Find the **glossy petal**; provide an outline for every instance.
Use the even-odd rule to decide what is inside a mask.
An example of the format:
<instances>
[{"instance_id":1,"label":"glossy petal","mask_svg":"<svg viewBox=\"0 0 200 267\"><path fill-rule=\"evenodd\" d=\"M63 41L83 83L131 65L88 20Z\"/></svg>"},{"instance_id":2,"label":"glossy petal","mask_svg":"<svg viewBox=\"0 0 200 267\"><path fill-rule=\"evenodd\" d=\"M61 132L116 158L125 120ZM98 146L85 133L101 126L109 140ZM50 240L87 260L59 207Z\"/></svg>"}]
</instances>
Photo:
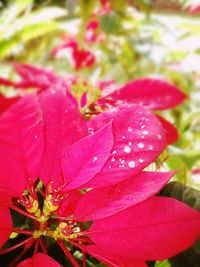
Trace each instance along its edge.
<instances>
[{"instance_id":1,"label":"glossy petal","mask_svg":"<svg viewBox=\"0 0 200 267\"><path fill-rule=\"evenodd\" d=\"M102 169L100 173L84 186L90 188L115 184L119 182L135 175L156 159L159 154L163 151L167 144L163 127L157 118L149 111L145 107L137 105L130 105L132 106L122 107L100 114L90 121L88 125L91 131L96 131L112 119L113 119L114 147L111 155Z\"/></svg>"},{"instance_id":2,"label":"glossy petal","mask_svg":"<svg viewBox=\"0 0 200 267\"><path fill-rule=\"evenodd\" d=\"M17 102L20 98L19 96L11 97L6 97L1 94L0 95L0 115L5 111L12 105Z\"/></svg>"},{"instance_id":3,"label":"glossy petal","mask_svg":"<svg viewBox=\"0 0 200 267\"><path fill-rule=\"evenodd\" d=\"M159 116L157 116L157 117L161 123L163 128L164 128L164 131L166 139L168 145L172 144L178 141L178 137L179 137L177 130L172 124L163 118Z\"/></svg>"},{"instance_id":4,"label":"glossy petal","mask_svg":"<svg viewBox=\"0 0 200 267\"><path fill-rule=\"evenodd\" d=\"M41 253L37 253L32 257L28 259L25 260L17 265L17 267L46 267L44 266L53 267L61 267L61 265L52 258L49 256Z\"/></svg>"},{"instance_id":5,"label":"glossy petal","mask_svg":"<svg viewBox=\"0 0 200 267\"><path fill-rule=\"evenodd\" d=\"M61 163L61 159L71 144L75 143L78 140L88 134L85 120L81 115L76 105L72 103L70 99L68 99L64 90L52 90L54 89L43 92L43 93L39 95L39 100L41 107L43 118L44 127L45 149L43 157L42 165L42 169L39 176L45 184L52 180L55 182L63 182L62 178Z\"/></svg>"},{"instance_id":6,"label":"glossy petal","mask_svg":"<svg viewBox=\"0 0 200 267\"><path fill-rule=\"evenodd\" d=\"M20 196L28 182L28 179L33 180L37 178L41 164L41 160L43 151L43 142L44 144L42 125L42 118L39 103L36 95L29 95L20 100L4 113L0 118L0 171L1 175L0 180L0 189L13 196Z\"/></svg>"},{"instance_id":7,"label":"glossy petal","mask_svg":"<svg viewBox=\"0 0 200 267\"><path fill-rule=\"evenodd\" d=\"M115 104L134 103L140 103L154 110L160 110L172 108L176 106L182 102L186 99L186 95L182 92L180 90L178 87L163 80L147 78L143 78L145 79L140 79L132 81L128 83L123 86L118 90L107 96L107 98L112 100Z\"/></svg>"},{"instance_id":8,"label":"glossy petal","mask_svg":"<svg viewBox=\"0 0 200 267\"><path fill-rule=\"evenodd\" d=\"M12 231L10 230L12 226L12 221L9 209L5 206L0 203L0 218L1 216L0 223L0 246L1 248L4 244L9 238Z\"/></svg>"},{"instance_id":9,"label":"glossy petal","mask_svg":"<svg viewBox=\"0 0 200 267\"><path fill-rule=\"evenodd\" d=\"M107 250L111 248L113 255L121 255L130 259L129 257L147 260L161 260L172 256L190 247L200 234L200 214L196 211L184 204L174 199L157 197L153 197L139 204L107 218L94 222L88 232L89 237L93 240L95 244Z\"/></svg>"},{"instance_id":10,"label":"glossy petal","mask_svg":"<svg viewBox=\"0 0 200 267\"><path fill-rule=\"evenodd\" d=\"M113 257L112 252L112 250L106 251L104 248L96 246L97 245L90 245L86 247L85 246L84 250L104 263L108 266L111 267L117 267L121 266L126 267L147 267L146 263L143 261L135 260L127 258L124 258L123 255L116 256L115 254Z\"/></svg>"},{"instance_id":11,"label":"glossy petal","mask_svg":"<svg viewBox=\"0 0 200 267\"><path fill-rule=\"evenodd\" d=\"M87 136L81 139L70 147L65 156L62 162L62 168L66 183L65 190L71 190L80 186L86 183L92 179L101 169L110 155L110 152L113 146L112 122L109 123L92 135Z\"/></svg>"},{"instance_id":12,"label":"glossy petal","mask_svg":"<svg viewBox=\"0 0 200 267\"><path fill-rule=\"evenodd\" d=\"M69 194L64 200L61 204L59 210L57 211L57 215L65 218L69 216L73 216L76 206L82 195L77 189L77 191L73 190L73 191L69 193Z\"/></svg>"},{"instance_id":13,"label":"glossy petal","mask_svg":"<svg viewBox=\"0 0 200 267\"><path fill-rule=\"evenodd\" d=\"M116 185L103 188L94 189L83 195L78 203L74 214L78 221L89 221L104 218L117 213L129 207L137 204L145 200L158 192L169 180L173 176L174 172L143 172L120 183Z\"/></svg>"}]
</instances>

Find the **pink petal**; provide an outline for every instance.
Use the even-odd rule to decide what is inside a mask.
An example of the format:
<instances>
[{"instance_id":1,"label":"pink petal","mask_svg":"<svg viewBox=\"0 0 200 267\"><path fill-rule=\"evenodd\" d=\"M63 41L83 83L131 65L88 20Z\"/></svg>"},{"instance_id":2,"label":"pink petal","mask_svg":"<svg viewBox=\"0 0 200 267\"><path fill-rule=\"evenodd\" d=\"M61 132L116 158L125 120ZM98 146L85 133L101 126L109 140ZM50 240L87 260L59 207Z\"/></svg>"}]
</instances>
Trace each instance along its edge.
<instances>
[{"instance_id":1,"label":"pink petal","mask_svg":"<svg viewBox=\"0 0 200 267\"><path fill-rule=\"evenodd\" d=\"M117 213L129 207L137 204L145 200L160 191L160 190L169 180L173 176L174 172L143 172L120 183L116 185L103 188L94 189L83 195L77 205L75 212L75 218L80 221L90 221L100 219Z\"/></svg>"},{"instance_id":2,"label":"pink petal","mask_svg":"<svg viewBox=\"0 0 200 267\"><path fill-rule=\"evenodd\" d=\"M178 137L179 137L177 130L172 124L163 118L157 115L157 117L161 123L163 128L164 128L165 135L166 139L168 145L172 144L178 141Z\"/></svg>"},{"instance_id":3,"label":"pink petal","mask_svg":"<svg viewBox=\"0 0 200 267\"><path fill-rule=\"evenodd\" d=\"M81 138L88 134L85 120L80 113L77 106L72 103L70 99L67 98L65 90L52 90L45 91L39 95L39 100L43 117L44 128L45 148L43 159L41 163L42 169L39 176L45 184L52 180L55 182L62 182L63 178L61 168L61 160L65 153L69 147L71 145Z\"/></svg>"},{"instance_id":4,"label":"pink petal","mask_svg":"<svg viewBox=\"0 0 200 267\"><path fill-rule=\"evenodd\" d=\"M110 99L116 104L121 104L121 102L130 103L140 103L154 110L160 110L172 108L176 106L182 102L186 99L186 95L182 92L180 90L178 87L163 80L148 78L143 78L145 79L140 79L132 81L126 84L116 91L107 96L106 98Z\"/></svg>"},{"instance_id":5,"label":"pink petal","mask_svg":"<svg viewBox=\"0 0 200 267\"><path fill-rule=\"evenodd\" d=\"M10 230L12 227L12 221L10 213L8 208L0 203L0 217L1 215L0 224L0 246L1 248L4 244L9 238L12 231Z\"/></svg>"},{"instance_id":6,"label":"pink petal","mask_svg":"<svg viewBox=\"0 0 200 267\"><path fill-rule=\"evenodd\" d=\"M79 191L77 191L73 190L73 191L69 193L69 194L66 198L61 204L59 210L57 211L57 215L61 217L68 218L66 217L73 216L74 214L74 213L76 206L82 195Z\"/></svg>"},{"instance_id":7,"label":"pink petal","mask_svg":"<svg viewBox=\"0 0 200 267\"><path fill-rule=\"evenodd\" d=\"M42 118L39 105L38 100L36 95L29 95L20 100L4 113L0 118L0 171L1 175L0 180L0 189L12 196L19 196L24 191L29 179L33 181L37 178L41 164L41 160L43 151L43 143Z\"/></svg>"},{"instance_id":8,"label":"pink petal","mask_svg":"<svg viewBox=\"0 0 200 267\"><path fill-rule=\"evenodd\" d=\"M95 244L107 250L112 249L112 254L118 256L123 255L124 258L136 258L146 260L161 260L175 255L191 246L198 237L200 233L200 214L196 211L184 204L174 199L158 197L153 197L139 204L107 218L94 222L88 232L89 237L93 240Z\"/></svg>"},{"instance_id":9,"label":"pink petal","mask_svg":"<svg viewBox=\"0 0 200 267\"><path fill-rule=\"evenodd\" d=\"M82 96L80 102L81 108L85 107L87 103L87 93L85 92Z\"/></svg>"},{"instance_id":10,"label":"pink petal","mask_svg":"<svg viewBox=\"0 0 200 267\"><path fill-rule=\"evenodd\" d=\"M0 77L0 85L7 86L16 86L14 85L16 84L11 81L2 77Z\"/></svg>"},{"instance_id":11,"label":"pink petal","mask_svg":"<svg viewBox=\"0 0 200 267\"><path fill-rule=\"evenodd\" d=\"M84 246L84 250L107 265L107 266L112 267L117 267L121 266L128 267L147 267L146 263L144 261L140 261L126 258L121 257L121 255L117 256L113 256L111 250L107 251L101 247L99 247L95 245L90 245L85 247Z\"/></svg>"},{"instance_id":12,"label":"pink petal","mask_svg":"<svg viewBox=\"0 0 200 267\"><path fill-rule=\"evenodd\" d=\"M22 80L15 85L19 88L26 88L35 87L41 90L45 90L51 86L51 85L59 83L60 84L66 89L68 88L67 83L60 77L59 77L52 72L44 69L29 65L25 64L21 64L17 63L19 64L14 64L14 68L17 73L21 76Z\"/></svg>"},{"instance_id":13,"label":"pink petal","mask_svg":"<svg viewBox=\"0 0 200 267\"><path fill-rule=\"evenodd\" d=\"M13 65L15 70L21 77L24 81L27 81L32 82L39 85L40 86L49 86L51 83L56 82L56 78L53 73L44 69L36 67L31 65L25 64L19 64L19 63Z\"/></svg>"},{"instance_id":14,"label":"pink petal","mask_svg":"<svg viewBox=\"0 0 200 267\"><path fill-rule=\"evenodd\" d=\"M102 187L118 183L119 182L135 175L156 159L159 154L163 151L167 144L167 142L163 128L158 119L143 106L135 105L130 105L132 106L121 107L101 114L93 118L88 124L91 131L95 131L113 119L114 147L112 153L99 174L98 174L87 184L83 187L93 188L101 186Z\"/></svg>"},{"instance_id":15,"label":"pink petal","mask_svg":"<svg viewBox=\"0 0 200 267\"><path fill-rule=\"evenodd\" d=\"M86 183L92 179L101 169L107 160L110 154L113 145L112 122L109 123L92 135L87 136L83 138L71 146L67 152L62 162L62 166L63 174L65 178L66 182L65 190L71 190L80 186Z\"/></svg>"},{"instance_id":16,"label":"pink petal","mask_svg":"<svg viewBox=\"0 0 200 267\"><path fill-rule=\"evenodd\" d=\"M93 54L89 51L81 49L79 50L77 49L72 52L73 59L74 61L75 69L78 70L85 67L92 67L95 63L96 58L95 58L94 54Z\"/></svg>"},{"instance_id":17,"label":"pink petal","mask_svg":"<svg viewBox=\"0 0 200 267\"><path fill-rule=\"evenodd\" d=\"M21 98L19 96L11 97L6 97L1 94L0 95L0 115L7 109L16 102Z\"/></svg>"},{"instance_id":18,"label":"pink petal","mask_svg":"<svg viewBox=\"0 0 200 267\"><path fill-rule=\"evenodd\" d=\"M52 258L49 256L41 253L37 253L32 257L28 259L25 260L17 265L17 267L46 267L44 266L53 267L61 267L61 265Z\"/></svg>"}]
</instances>

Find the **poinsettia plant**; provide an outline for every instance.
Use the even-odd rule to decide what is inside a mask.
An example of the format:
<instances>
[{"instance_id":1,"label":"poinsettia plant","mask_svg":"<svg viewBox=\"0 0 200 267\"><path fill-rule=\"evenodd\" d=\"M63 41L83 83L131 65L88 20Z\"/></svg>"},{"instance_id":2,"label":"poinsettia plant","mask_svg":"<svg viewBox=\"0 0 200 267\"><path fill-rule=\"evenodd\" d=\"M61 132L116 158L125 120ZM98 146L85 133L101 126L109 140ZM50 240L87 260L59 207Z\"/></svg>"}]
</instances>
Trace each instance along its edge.
<instances>
[{"instance_id":1,"label":"poinsettia plant","mask_svg":"<svg viewBox=\"0 0 200 267\"><path fill-rule=\"evenodd\" d=\"M199 177L198 157L199 109L192 106L194 96L190 94L195 79L199 74L194 64L188 70L195 69L192 74L182 74L185 69L182 58L187 60L178 45L178 54L174 53L177 44L167 41L169 23L163 22L161 17L155 14L151 20L151 1L92 0L88 1L80 1L80 7L68 0L65 8L42 8L37 1L29 0L25 3L16 0L9 4L9 13L3 6L3 35L1 39L0 52L2 71L0 81L0 263L6 267L75 266L150 267L183 267L182 258L186 259L184 266L198 267L200 217L198 203L198 192L178 182L182 180L186 184L190 175ZM188 13L197 14L199 10L198 5L191 6ZM59 17L59 21L51 21L46 25L46 21ZM188 33L182 36L182 27L179 35L183 40ZM168 46L160 56L163 45ZM64 2L59 5L64 7Z\"/></svg>"},{"instance_id":2,"label":"poinsettia plant","mask_svg":"<svg viewBox=\"0 0 200 267\"><path fill-rule=\"evenodd\" d=\"M87 265L87 253L109 266L147 266L145 260L158 260L167 258L176 254L192 245L199 235L200 227L200 217L199 213L177 200L154 196L170 179L175 172L151 172L144 169L155 160L164 149L177 138L175 129L165 121L152 114L148 108L136 101L113 107L96 115L88 121L80 113L78 105L68 89L57 81L41 92L27 94L4 111L0 118L0 148L1 158L0 167L1 173L0 182L1 214L3 219L0 226L1 232L1 256L19 249L16 260L6 263L10 266L24 266L50 264L54 266L65 265L69 259L74 267L80 264L73 256L73 249L78 248L82 254L83 266ZM53 259L50 252L53 245L62 250L62 260L54 256ZM114 251L109 251L112 246Z\"/></svg>"}]
</instances>

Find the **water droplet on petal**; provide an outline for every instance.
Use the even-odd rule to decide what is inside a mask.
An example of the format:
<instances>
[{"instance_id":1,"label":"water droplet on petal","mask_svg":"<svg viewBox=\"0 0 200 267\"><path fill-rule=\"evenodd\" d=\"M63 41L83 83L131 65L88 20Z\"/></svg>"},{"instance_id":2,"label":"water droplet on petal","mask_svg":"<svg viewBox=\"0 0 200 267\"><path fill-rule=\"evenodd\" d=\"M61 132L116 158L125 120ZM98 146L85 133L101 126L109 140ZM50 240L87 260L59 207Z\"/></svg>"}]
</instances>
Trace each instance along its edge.
<instances>
[{"instance_id":1,"label":"water droplet on petal","mask_svg":"<svg viewBox=\"0 0 200 267\"><path fill-rule=\"evenodd\" d=\"M135 162L134 161L130 161L129 160L128 165L130 168L134 168L135 166Z\"/></svg>"},{"instance_id":2,"label":"water droplet on petal","mask_svg":"<svg viewBox=\"0 0 200 267\"><path fill-rule=\"evenodd\" d=\"M133 130L133 128L132 127L128 127L128 132L132 132Z\"/></svg>"},{"instance_id":3,"label":"water droplet on petal","mask_svg":"<svg viewBox=\"0 0 200 267\"><path fill-rule=\"evenodd\" d=\"M162 139L162 135L160 133L159 135L158 133L157 138L161 140Z\"/></svg>"},{"instance_id":4,"label":"water droplet on petal","mask_svg":"<svg viewBox=\"0 0 200 267\"><path fill-rule=\"evenodd\" d=\"M34 135L34 138L37 139L38 137L38 135Z\"/></svg>"},{"instance_id":5,"label":"water droplet on petal","mask_svg":"<svg viewBox=\"0 0 200 267\"><path fill-rule=\"evenodd\" d=\"M132 144L131 140L130 142L129 140L128 145L131 146Z\"/></svg>"},{"instance_id":6,"label":"water droplet on petal","mask_svg":"<svg viewBox=\"0 0 200 267\"><path fill-rule=\"evenodd\" d=\"M115 149L112 153L112 154L116 154L117 152Z\"/></svg>"},{"instance_id":7,"label":"water droplet on petal","mask_svg":"<svg viewBox=\"0 0 200 267\"><path fill-rule=\"evenodd\" d=\"M125 146L123 150L125 153L131 153L131 148L129 146Z\"/></svg>"},{"instance_id":8,"label":"water droplet on petal","mask_svg":"<svg viewBox=\"0 0 200 267\"><path fill-rule=\"evenodd\" d=\"M112 156L111 161L114 162L115 160L114 156L113 158Z\"/></svg>"},{"instance_id":9,"label":"water droplet on petal","mask_svg":"<svg viewBox=\"0 0 200 267\"><path fill-rule=\"evenodd\" d=\"M148 135L150 133L146 130L143 130L142 133L144 135Z\"/></svg>"},{"instance_id":10,"label":"water droplet on petal","mask_svg":"<svg viewBox=\"0 0 200 267\"><path fill-rule=\"evenodd\" d=\"M140 149L144 148L144 145L141 141L139 144L138 142L138 146Z\"/></svg>"},{"instance_id":11,"label":"water droplet on petal","mask_svg":"<svg viewBox=\"0 0 200 267\"><path fill-rule=\"evenodd\" d=\"M88 128L89 135L90 133L91 135L94 134L94 130L92 128Z\"/></svg>"},{"instance_id":12,"label":"water droplet on petal","mask_svg":"<svg viewBox=\"0 0 200 267\"><path fill-rule=\"evenodd\" d=\"M151 145L149 145L148 148L149 150L153 150L153 146Z\"/></svg>"},{"instance_id":13,"label":"water droplet on petal","mask_svg":"<svg viewBox=\"0 0 200 267\"><path fill-rule=\"evenodd\" d=\"M94 156L93 161L96 161L98 158L99 157Z\"/></svg>"},{"instance_id":14,"label":"water droplet on petal","mask_svg":"<svg viewBox=\"0 0 200 267\"><path fill-rule=\"evenodd\" d=\"M143 163L145 161L143 159L139 159L139 163Z\"/></svg>"}]
</instances>

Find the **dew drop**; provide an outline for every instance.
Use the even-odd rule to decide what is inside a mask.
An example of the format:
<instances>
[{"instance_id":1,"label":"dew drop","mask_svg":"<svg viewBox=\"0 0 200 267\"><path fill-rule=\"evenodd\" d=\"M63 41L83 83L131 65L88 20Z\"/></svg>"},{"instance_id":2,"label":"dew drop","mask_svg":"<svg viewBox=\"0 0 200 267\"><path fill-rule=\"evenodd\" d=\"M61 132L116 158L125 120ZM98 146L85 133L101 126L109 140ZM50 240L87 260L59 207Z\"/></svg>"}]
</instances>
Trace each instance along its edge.
<instances>
[{"instance_id":1,"label":"dew drop","mask_svg":"<svg viewBox=\"0 0 200 267\"><path fill-rule=\"evenodd\" d=\"M34 138L37 139L38 137L38 135L34 135Z\"/></svg>"},{"instance_id":2,"label":"dew drop","mask_svg":"<svg viewBox=\"0 0 200 267\"><path fill-rule=\"evenodd\" d=\"M130 161L129 160L128 165L130 168L134 168L135 166L135 162L134 161Z\"/></svg>"},{"instance_id":3,"label":"dew drop","mask_svg":"<svg viewBox=\"0 0 200 267\"><path fill-rule=\"evenodd\" d=\"M146 130L143 130L142 133L144 135L148 135L150 133Z\"/></svg>"},{"instance_id":4,"label":"dew drop","mask_svg":"<svg viewBox=\"0 0 200 267\"><path fill-rule=\"evenodd\" d=\"M97 161L98 157L94 156L93 161Z\"/></svg>"},{"instance_id":5,"label":"dew drop","mask_svg":"<svg viewBox=\"0 0 200 267\"><path fill-rule=\"evenodd\" d=\"M143 163L144 161L144 160L140 158L139 161L139 163Z\"/></svg>"},{"instance_id":6,"label":"dew drop","mask_svg":"<svg viewBox=\"0 0 200 267\"><path fill-rule=\"evenodd\" d=\"M127 137L123 136L122 135L122 139L125 139Z\"/></svg>"},{"instance_id":7,"label":"dew drop","mask_svg":"<svg viewBox=\"0 0 200 267\"><path fill-rule=\"evenodd\" d=\"M111 161L114 162L115 160L114 156L113 158L112 156Z\"/></svg>"},{"instance_id":8,"label":"dew drop","mask_svg":"<svg viewBox=\"0 0 200 267\"><path fill-rule=\"evenodd\" d=\"M92 128L88 128L89 135L90 133L91 135L94 134L94 130Z\"/></svg>"},{"instance_id":9,"label":"dew drop","mask_svg":"<svg viewBox=\"0 0 200 267\"><path fill-rule=\"evenodd\" d=\"M131 153L131 149L130 146L125 146L123 150L125 153Z\"/></svg>"},{"instance_id":10,"label":"dew drop","mask_svg":"<svg viewBox=\"0 0 200 267\"><path fill-rule=\"evenodd\" d=\"M149 145L148 148L149 150L153 150L153 146L151 145Z\"/></svg>"},{"instance_id":11,"label":"dew drop","mask_svg":"<svg viewBox=\"0 0 200 267\"><path fill-rule=\"evenodd\" d=\"M128 132L132 132L133 130L133 128L132 127L128 127Z\"/></svg>"},{"instance_id":12,"label":"dew drop","mask_svg":"<svg viewBox=\"0 0 200 267\"><path fill-rule=\"evenodd\" d=\"M115 149L112 153L112 154L116 154L117 152Z\"/></svg>"},{"instance_id":13,"label":"dew drop","mask_svg":"<svg viewBox=\"0 0 200 267\"><path fill-rule=\"evenodd\" d=\"M129 140L128 145L131 146L132 144L131 140L130 142Z\"/></svg>"},{"instance_id":14,"label":"dew drop","mask_svg":"<svg viewBox=\"0 0 200 267\"><path fill-rule=\"evenodd\" d=\"M144 145L141 141L139 144L138 142L138 146L140 149L144 148Z\"/></svg>"},{"instance_id":15,"label":"dew drop","mask_svg":"<svg viewBox=\"0 0 200 267\"><path fill-rule=\"evenodd\" d=\"M157 138L161 140L162 139L162 135L160 133L159 135L158 133Z\"/></svg>"}]
</instances>

